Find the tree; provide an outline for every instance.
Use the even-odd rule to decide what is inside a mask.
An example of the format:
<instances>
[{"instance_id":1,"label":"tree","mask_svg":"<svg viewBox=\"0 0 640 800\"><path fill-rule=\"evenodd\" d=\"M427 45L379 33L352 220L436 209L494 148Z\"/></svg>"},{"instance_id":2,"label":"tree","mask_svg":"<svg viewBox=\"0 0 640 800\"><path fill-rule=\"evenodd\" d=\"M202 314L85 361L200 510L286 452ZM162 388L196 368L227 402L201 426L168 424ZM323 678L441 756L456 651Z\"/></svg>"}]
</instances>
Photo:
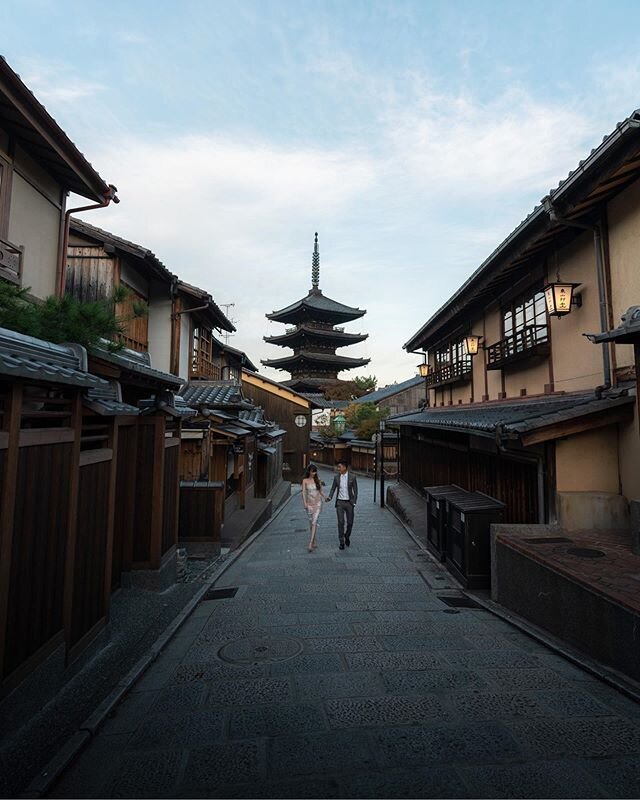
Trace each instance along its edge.
<instances>
[{"instance_id":1,"label":"tree","mask_svg":"<svg viewBox=\"0 0 640 800\"><path fill-rule=\"evenodd\" d=\"M370 402L353 403L345 410L344 414L349 428L355 431L358 438L369 439L377 431L380 420L386 418L389 414L389 409L386 408L378 409L374 403Z\"/></svg>"},{"instance_id":2,"label":"tree","mask_svg":"<svg viewBox=\"0 0 640 800\"><path fill-rule=\"evenodd\" d=\"M116 314L116 305L123 302L129 293L126 287L117 286L111 297L91 302L83 302L72 296L56 297L50 296L42 303L33 302L28 296L29 289L23 289L0 280L0 326L31 336L55 343L72 342L88 348L104 346L104 340L108 341L107 349L118 350L123 348L120 338L124 332L126 322L135 317L146 315L147 309L146 304L135 304L131 317L121 317Z\"/></svg>"},{"instance_id":3,"label":"tree","mask_svg":"<svg viewBox=\"0 0 640 800\"><path fill-rule=\"evenodd\" d=\"M359 390L362 390L362 395L376 390L377 386L377 378L372 375L367 376L357 376L354 378L354 382Z\"/></svg>"}]
</instances>

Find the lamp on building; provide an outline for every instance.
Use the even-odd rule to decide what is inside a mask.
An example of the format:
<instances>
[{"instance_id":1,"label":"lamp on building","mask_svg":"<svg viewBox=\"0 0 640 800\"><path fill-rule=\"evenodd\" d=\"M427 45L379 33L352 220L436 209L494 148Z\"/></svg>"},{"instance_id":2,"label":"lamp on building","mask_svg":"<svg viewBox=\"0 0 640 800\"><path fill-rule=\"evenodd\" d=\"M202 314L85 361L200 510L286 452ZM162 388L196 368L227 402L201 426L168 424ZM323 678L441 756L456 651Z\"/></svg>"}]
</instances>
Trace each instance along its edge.
<instances>
[{"instance_id":1,"label":"lamp on building","mask_svg":"<svg viewBox=\"0 0 640 800\"><path fill-rule=\"evenodd\" d=\"M472 334L468 334L464 339L465 348L467 355L473 356L477 354L480 347L480 343L483 338L482 336Z\"/></svg>"},{"instance_id":2,"label":"lamp on building","mask_svg":"<svg viewBox=\"0 0 640 800\"><path fill-rule=\"evenodd\" d=\"M425 379L425 407L429 407L428 384L427 379L429 375L431 370L431 366L427 359L427 354L425 351L424 356L424 361L418 365L419 375Z\"/></svg>"},{"instance_id":3,"label":"lamp on building","mask_svg":"<svg viewBox=\"0 0 640 800\"><path fill-rule=\"evenodd\" d=\"M346 417L341 413L336 415L333 422L335 430L338 435L341 435L344 431L346 424Z\"/></svg>"},{"instance_id":4,"label":"lamp on building","mask_svg":"<svg viewBox=\"0 0 640 800\"><path fill-rule=\"evenodd\" d=\"M546 305L549 316L563 317L572 311L572 306L581 307L581 295L575 293L575 288L581 285L576 283L569 283L561 282L558 277L558 281L545 285L544 292Z\"/></svg>"}]
</instances>

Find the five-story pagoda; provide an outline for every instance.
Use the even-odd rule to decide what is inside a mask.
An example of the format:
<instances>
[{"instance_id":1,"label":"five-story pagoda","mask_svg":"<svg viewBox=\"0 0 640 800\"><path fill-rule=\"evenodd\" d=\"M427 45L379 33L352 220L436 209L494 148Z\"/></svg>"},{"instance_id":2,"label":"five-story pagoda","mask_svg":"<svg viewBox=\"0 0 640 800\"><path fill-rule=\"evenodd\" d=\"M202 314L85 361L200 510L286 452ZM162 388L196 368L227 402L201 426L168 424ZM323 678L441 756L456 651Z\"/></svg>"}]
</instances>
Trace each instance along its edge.
<instances>
[{"instance_id":1,"label":"five-story pagoda","mask_svg":"<svg viewBox=\"0 0 640 800\"><path fill-rule=\"evenodd\" d=\"M281 335L264 337L265 342L293 349L293 353L284 357L262 361L262 365L287 371L291 374L291 380L283 382L289 387L300 392L320 392L340 382L337 376L339 372L365 366L371 359L346 357L335 353L338 348L364 341L369 335L345 332L343 327L333 327L338 324L349 322L364 316L367 311L345 305L324 296L319 286L320 263L318 245L318 236L316 232L312 263L312 286L307 295L289 306L266 315L269 320L294 325Z\"/></svg>"}]
</instances>

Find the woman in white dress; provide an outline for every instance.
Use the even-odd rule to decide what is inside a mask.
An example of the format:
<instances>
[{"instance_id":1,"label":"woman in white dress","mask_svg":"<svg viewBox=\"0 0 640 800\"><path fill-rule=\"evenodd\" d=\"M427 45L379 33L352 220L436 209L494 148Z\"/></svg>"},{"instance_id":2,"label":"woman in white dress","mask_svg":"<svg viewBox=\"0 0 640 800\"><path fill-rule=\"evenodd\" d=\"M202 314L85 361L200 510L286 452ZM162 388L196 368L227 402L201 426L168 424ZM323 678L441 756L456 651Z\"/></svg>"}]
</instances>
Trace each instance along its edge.
<instances>
[{"instance_id":1,"label":"woman in white dress","mask_svg":"<svg viewBox=\"0 0 640 800\"><path fill-rule=\"evenodd\" d=\"M315 464L310 464L305 473L302 483L302 498L303 504L308 516L310 533L310 539L307 551L312 552L317 546L316 537L319 517L325 497Z\"/></svg>"}]
</instances>

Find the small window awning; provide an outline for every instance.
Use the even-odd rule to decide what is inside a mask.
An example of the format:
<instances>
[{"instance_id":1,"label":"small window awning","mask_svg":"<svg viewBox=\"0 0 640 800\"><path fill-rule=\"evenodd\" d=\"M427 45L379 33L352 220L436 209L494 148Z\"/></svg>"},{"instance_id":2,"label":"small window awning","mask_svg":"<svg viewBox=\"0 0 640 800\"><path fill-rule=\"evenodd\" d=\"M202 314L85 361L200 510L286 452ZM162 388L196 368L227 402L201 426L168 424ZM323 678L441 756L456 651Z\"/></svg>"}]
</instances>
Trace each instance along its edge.
<instances>
[{"instance_id":1,"label":"small window awning","mask_svg":"<svg viewBox=\"0 0 640 800\"><path fill-rule=\"evenodd\" d=\"M640 306L630 306L621 318L621 325L614 329L602 333L592 334L585 334L590 341L597 344L607 342L613 342L617 344L640 344Z\"/></svg>"},{"instance_id":2,"label":"small window awning","mask_svg":"<svg viewBox=\"0 0 640 800\"><path fill-rule=\"evenodd\" d=\"M249 435L250 431L235 425L227 424L222 425L213 425L212 428L214 432L232 438L241 438Z\"/></svg>"},{"instance_id":3,"label":"small window awning","mask_svg":"<svg viewBox=\"0 0 640 800\"><path fill-rule=\"evenodd\" d=\"M526 446L633 419L635 399L634 393L613 393L598 398L591 392L515 401L502 401L482 403L453 407L429 408L392 417L387 422L400 428L408 426L454 431L493 438L497 441L517 441Z\"/></svg>"},{"instance_id":4,"label":"small window awning","mask_svg":"<svg viewBox=\"0 0 640 800\"><path fill-rule=\"evenodd\" d=\"M268 430L264 432L264 435L272 439L278 438L282 436L286 435L287 431L279 428L274 430Z\"/></svg>"}]
</instances>

